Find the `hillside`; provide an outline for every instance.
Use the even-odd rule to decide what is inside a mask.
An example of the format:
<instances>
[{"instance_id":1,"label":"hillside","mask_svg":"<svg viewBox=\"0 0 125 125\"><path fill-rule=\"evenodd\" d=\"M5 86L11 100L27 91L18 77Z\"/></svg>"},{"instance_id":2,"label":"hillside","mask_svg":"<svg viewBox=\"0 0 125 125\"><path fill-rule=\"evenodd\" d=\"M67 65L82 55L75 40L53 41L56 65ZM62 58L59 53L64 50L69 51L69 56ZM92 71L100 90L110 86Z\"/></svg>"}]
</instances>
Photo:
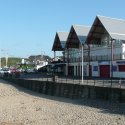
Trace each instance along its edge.
<instances>
[{"instance_id":1,"label":"hillside","mask_svg":"<svg viewBox=\"0 0 125 125\"><path fill-rule=\"evenodd\" d=\"M50 61L51 59L52 58L47 55L41 55L43 56L39 55L32 55L30 56L29 57L29 61L33 62L33 61L37 60L46 61Z\"/></svg>"},{"instance_id":2,"label":"hillside","mask_svg":"<svg viewBox=\"0 0 125 125\"><path fill-rule=\"evenodd\" d=\"M21 63L22 58L14 57L9 57L8 60L7 66L15 66L20 63ZM1 65L2 67L6 66L6 62L5 58L1 58Z\"/></svg>"}]
</instances>

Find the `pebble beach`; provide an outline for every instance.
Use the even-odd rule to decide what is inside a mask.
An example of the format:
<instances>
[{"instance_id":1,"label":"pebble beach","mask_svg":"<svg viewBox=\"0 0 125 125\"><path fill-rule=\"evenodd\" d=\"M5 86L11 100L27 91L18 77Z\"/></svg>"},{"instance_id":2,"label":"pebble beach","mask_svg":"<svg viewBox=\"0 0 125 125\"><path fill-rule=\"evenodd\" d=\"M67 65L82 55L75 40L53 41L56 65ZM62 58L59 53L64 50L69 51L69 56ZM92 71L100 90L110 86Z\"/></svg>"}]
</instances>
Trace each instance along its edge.
<instances>
[{"instance_id":1,"label":"pebble beach","mask_svg":"<svg viewBox=\"0 0 125 125\"><path fill-rule=\"evenodd\" d=\"M53 96L50 96L38 93L33 92L20 87L13 84L9 84L9 83L2 80L0 80L0 125L125 125L125 103L120 103L110 102L102 100L98 100L82 99L81 100L77 99L72 100L72 99L65 98Z\"/></svg>"}]
</instances>

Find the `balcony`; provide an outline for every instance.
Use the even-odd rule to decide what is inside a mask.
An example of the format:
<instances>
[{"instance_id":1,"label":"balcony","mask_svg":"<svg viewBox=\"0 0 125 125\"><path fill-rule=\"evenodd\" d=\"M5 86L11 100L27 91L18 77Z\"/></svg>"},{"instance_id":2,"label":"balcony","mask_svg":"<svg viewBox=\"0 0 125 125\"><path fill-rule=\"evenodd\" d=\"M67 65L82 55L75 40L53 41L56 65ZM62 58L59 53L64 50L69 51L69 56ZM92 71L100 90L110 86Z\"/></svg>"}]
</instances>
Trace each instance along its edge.
<instances>
[{"instance_id":1,"label":"balcony","mask_svg":"<svg viewBox=\"0 0 125 125\"><path fill-rule=\"evenodd\" d=\"M103 55L101 56L92 56L90 57L90 61L110 61L111 59L111 55ZM75 58L68 58L70 59L66 58L65 57L65 62L73 63L82 62L82 58L80 56L79 58L77 57ZM113 60L124 60L125 58L125 54L123 53L119 54L114 54L113 56ZM84 56L84 62L88 62L89 60L88 56Z\"/></svg>"}]
</instances>

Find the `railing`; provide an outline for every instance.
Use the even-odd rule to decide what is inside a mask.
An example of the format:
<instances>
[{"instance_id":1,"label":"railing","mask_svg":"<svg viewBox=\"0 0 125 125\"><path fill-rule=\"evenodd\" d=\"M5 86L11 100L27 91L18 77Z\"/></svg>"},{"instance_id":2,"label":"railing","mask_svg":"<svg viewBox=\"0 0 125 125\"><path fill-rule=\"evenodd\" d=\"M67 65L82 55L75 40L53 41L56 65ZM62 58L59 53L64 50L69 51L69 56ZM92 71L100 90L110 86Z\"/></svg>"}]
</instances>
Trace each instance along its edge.
<instances>
[{"instance_id":1,"label":"railing","mask_svg":"<svg viewBox=\"0 0 125 125\"><path fill-rule=\"evenodd\" d=\"M41 73L43 74L21 74L20 76L16 77L8 76L10 75L3 76L4 79L8 78L13 79L24 79L28 80L43 81L49 81L57 83L61 84L59 83L74 84L83 85L96 86L105 87L114 88L118 88L125 89L125 79L120 78L118 79L110 79L112 78L108 79L94 78L84 77L84 80L82 81L81 77L67 76L60 76L47 74L43 73L45 74Z\"/></svg>"},{"instance_id":2,"label":"railing","mask_svg":"<svg viewBox=\"0 0 125 125\"><path fill-rule=\"evenodd\" d=\"M101 56L92 56L90 57L90 61L107 61L111 60L111 55L103 55ZM81 62L82 60L82 58L81 57L78 57L74 58L68 58L70 59L66 58L65 57L65 62L73 63L77 62ZM124 59L125 54L114 54L113 56L115 61L116 60L121 60L125 59L125 57ZM89 60L88 56L84 56L84 62L88 62Z\"/></svg>"}]
</instances>

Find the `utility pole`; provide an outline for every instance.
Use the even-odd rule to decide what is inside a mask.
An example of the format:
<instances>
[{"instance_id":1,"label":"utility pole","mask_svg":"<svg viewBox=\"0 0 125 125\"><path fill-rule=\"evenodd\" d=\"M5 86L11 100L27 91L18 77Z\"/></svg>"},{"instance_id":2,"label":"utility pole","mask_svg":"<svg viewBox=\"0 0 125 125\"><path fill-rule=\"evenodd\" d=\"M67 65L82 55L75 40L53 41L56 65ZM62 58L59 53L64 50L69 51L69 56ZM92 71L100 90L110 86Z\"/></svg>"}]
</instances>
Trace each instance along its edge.
<instances>
[{"instance_id":1,"label":"utility pole","mask_svg":"<svg viewBox=\"0 0 125 125\"><path fill-rule=\"evenodd\" d=\"M8 64L8 49L3 50L5 53L4 52L5 56L5 65L7 68Z\"/></svg>"},{"instance_id":2,"label":"utility pole","mask_svg":"<svg viewBox=\"0 0 125 125\"><path fill-rule=\"evenodd\" d=\"M0 56L0 69L1 67L1 54Z\"/></svg>"},{"instance_id":3,"label":"utility pole","mask_svg":"<svg viewBox=\"0 0 125 125\"><path fill-rule=\"evenodd\" d=\"M8 53L6 53L6 68L8 65Z\"/></svg>"},{"instance_id":4,"label":"utility pole","mask_svg":"<svg viewBox=\"0 0 125 125\"><path fill-rule=\"evenodd\" d=\"M82 55L81 53L82 57L82 83L83 85L84 75L84 52L83 47L84 47L82 43Z\"/></svg>"}]
</instances>

